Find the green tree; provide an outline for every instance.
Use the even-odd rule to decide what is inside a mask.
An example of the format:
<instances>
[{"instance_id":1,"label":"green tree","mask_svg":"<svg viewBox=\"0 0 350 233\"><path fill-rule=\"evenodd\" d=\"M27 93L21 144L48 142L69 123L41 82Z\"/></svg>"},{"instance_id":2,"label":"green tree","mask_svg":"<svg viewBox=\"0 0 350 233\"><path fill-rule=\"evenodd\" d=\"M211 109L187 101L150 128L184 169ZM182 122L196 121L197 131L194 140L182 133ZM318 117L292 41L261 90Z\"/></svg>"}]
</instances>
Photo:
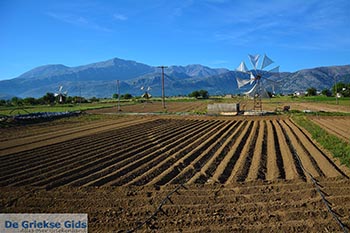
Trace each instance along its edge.
<instances>
[{"instance_id":1,"label":"green tree","mask_svg":"<svg viewBox=\"0 0 350 233\"><path fill-rule=\"evenodd\" d=\"M350 83L348 84L342 83L344 82L340 82L333 85L332 90L334 96L337 94L335 93L339 93L345 97L350 97Z\"/></svg>"},{"instance_id":2,"label":"green tree","mask_svg":"<svg viewBox=\"0 0 350 233\"><path fill-rule=\"evenodd\" d=\"M89 101L94 102L99 102L99 99L95 97L93 97L89 99L91 100Z\"/></svg>"},{"instance_id":3,"label":"green tree","mask_svg":"<svg viewBox=\"0 0 350 233\"><path fill-rule=\"evenodd\" d=\"M207 99L209 98L209 94L208 91L201 89L202 90L198 90L194 91L187 96L192 97L199 99L200 98Z\"/></svg>"},{"instance_id":4,"label":"green tree","mask_svg":"<svg viewBox=\"0 0 350 233\"><path fill-rule=\"evenodd\" d=\"M24 98L23 101L25 105L36 105L37 104L37 100L35 98L31 97L26 97L28 98Z\"/></svg>"},{"instance_id":5,"label":"green tree","mask_svg":"<svg viewBox=\"0 0 350 233\"><path fill-rule=\"evenodd\" d=\"M49 93L45 93L47 94L43 96L43 100L45 104L53 104L55 100L55 97L53 93L47 92Z\"/></svg>"},{"instance_id":6,"label":"green tree","mask_svg":"<svg viewBox=\"0 0 350 233\"><path fill-rule=\"evenodd\" d=\"M199 91L200 97L204 99L208 99L209 98L209 94L208 91L202 89L200 90Z\"/></svg>"},{"instance_id":7,"label":"green tree","mask_svg":"<svg viewBox=\"0 0 350 233\"><path fill-rule=\"evenodd\" d=\"M328 97L332 95L331 91L329 89L325 89L323 90L322 90L321 94Z\"/></svg>"},{"instance_id":8,"label":"green tree","mask_svg":"<svg viewBox=\"0 0 350 233\"><path fill-rule=\"evenodd\" d=\"M123 99L132 99L132 95L128 93L125 94L121 96Z\"/></svg>"},{"instance_id":9,"label":"green tree","mask_svg":"<svg viewBox=\"0 0 350 233\"><path fill-rule=\"evenodd\" d=\"M200 94L199 95L199 91L193 91L193 92L189 94L189 97L199 98Z\"/></svg>"},{"instance_id":10,"label":"green tree","mask_svg":"<svg viewBox=\"0 0 350 233\"><path fill-rule=\"evenodd\" d=\"M13 97L11 100L11 104L15 106L23 105L23 100L21 98L17 97Z\"/></svg>"},{"instance_id":11,"label":"green tree","mask_svg":"<svg viewBox=\"0 0 350 233\"><path fill-rule=\"evenodd\" d=\"M117 99L118 98L118 94L114 93L112 97L113 99Z\"/></svg>"},{"instance_id":12,"label":"green tree","mask_svg":"<svg viewBox=\"0 0 350 233\"><path fill-rule=\"evenodd\" d=\"M317 91L316 88L312 87L310 88L308 88L307 91L307 96L316 96L317 95Z\"/></svg>"}]
</instances>

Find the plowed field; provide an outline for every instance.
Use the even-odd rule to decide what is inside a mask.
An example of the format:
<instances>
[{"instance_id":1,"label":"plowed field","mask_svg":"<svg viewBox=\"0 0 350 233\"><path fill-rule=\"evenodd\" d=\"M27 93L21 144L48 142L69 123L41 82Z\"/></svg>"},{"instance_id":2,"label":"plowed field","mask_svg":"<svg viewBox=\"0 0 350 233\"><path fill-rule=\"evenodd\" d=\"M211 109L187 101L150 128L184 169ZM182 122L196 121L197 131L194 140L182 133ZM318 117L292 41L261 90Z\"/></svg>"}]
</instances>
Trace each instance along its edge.
<instances>
[{"instance_id":1,"label":"plowed field","mask_svg":"<svg viewBox=\"0 0 350 233\"><path fill-rule=\"evenodd\" d=\"M147 231L183 231L187 232L230 231L336 231L341 229L326 207L320 194L324 195L343 223L350 225L350 193L349 170L341 166L317 146L301 128L288 118L258 118L156 117L145 118L124 118L82 126L70 129L62 129L33 136L25 136L1 141L0 169L1 207L4 212L85 212L89 214L90 229L94 231L129 230L135 228L156 211L152 218L139 229ZM314 186L313 178L319 181L320 186Z\"/></svg>"},{"instance_id":2,"label":"plowed field","mask_svg":"<svg viewBox=\"0 0 350 233\"><path fill-rule=\"evenodd\" d=\"M331 133L348 142L350 142L350 117L312 117L311 119L322 127L326 129L329 133Z\"/></svg>"}]
</instances>

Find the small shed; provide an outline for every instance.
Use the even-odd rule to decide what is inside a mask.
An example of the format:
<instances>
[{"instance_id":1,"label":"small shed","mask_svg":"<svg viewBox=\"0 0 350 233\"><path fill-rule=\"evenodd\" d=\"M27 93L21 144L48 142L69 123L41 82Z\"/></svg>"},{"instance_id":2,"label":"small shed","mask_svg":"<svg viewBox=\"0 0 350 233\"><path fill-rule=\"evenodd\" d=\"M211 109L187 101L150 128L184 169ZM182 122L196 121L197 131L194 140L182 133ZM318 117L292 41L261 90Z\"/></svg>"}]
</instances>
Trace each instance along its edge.
<instances>
[{"instance_id":1,"label":"small shed","mask_svg":"<svg viewBox=\"0 0 350 233\"><path fill-rule=\"evenodd\" d=\"M240 111L239 104L240 103L215 103L213 104L208 104L207 107L207 114L212 115L235 115Z\"/></svg>"}]
</instances>

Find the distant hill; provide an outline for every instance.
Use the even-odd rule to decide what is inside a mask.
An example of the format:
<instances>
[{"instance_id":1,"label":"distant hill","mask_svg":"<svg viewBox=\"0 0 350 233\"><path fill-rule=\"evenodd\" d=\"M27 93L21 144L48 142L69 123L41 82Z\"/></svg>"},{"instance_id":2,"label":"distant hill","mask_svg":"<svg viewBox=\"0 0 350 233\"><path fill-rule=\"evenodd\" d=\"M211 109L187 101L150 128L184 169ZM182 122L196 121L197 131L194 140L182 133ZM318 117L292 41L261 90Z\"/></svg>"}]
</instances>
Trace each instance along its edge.
<instances>
[{"instance_id":1,"label":"distant hill","mask_svg":"<svg viewBox=\"0 0 350 233\"><path fill-rule=\"evenodd\" d=\"M115 58L109 60L76 67L68 67L60 64L40 66L29 71L13 79L0 81L0 96L36 97L40 97L49 92L56 92L61 84L66 92L67 90L69 95L81 95L87 97L111 97L116 91L116 80L120 80L120 87L121 93L128 93L138 96L142 94L141 87L150 87L152 96L161 96L161 71L159 68L132 61ZM166 96L186 95L195 90L203 89L208 90L210 95L223 94L233 94L242 92L245 89L238 89L235 77L242 77L242 73L222 68L216 69L196 64L195 65L179 66L169 66L165 71L165 92ZM338 66L324 67L302 70L292 73L284 72L277 81L281 84L274 87L277 92L291 93L292 92L305 90L310 87L314 87L319 90L331 87L334 83L334 77L337 77L337 81L345 81L350 79L350 65ZM266 87L272 88L271 84Z\"/></svg>"}]
</instances>

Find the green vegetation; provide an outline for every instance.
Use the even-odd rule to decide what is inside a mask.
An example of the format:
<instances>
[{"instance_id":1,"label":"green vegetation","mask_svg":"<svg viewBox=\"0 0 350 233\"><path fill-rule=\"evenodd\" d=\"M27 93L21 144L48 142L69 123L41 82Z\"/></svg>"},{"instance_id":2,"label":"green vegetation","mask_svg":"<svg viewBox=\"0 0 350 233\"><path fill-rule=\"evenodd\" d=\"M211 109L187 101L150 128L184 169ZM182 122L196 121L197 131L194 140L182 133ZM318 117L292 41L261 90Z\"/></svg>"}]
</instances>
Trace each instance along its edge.
<instances>
[{"instance_id":1,"label":"green vegetation","mask_svg":"<svg viewBox=\"0 0 350 233\"><path fill-rule=\"evenodd\" d=\"M332 90L333 95L335 96L336 93L338 93L345 97L350 97L350 83L347 84L340 82L333 85Z\"/></svg>"},{"instance_id":2,"label":"green vegetation","mask_svg":"<svg viewBox=\"0 0 350 233\"><path fill-rule=\"evenodd\" d=\"M317 91L316 88L312 87L310 88L308 88L307 91L307 96L316 96L317 95Z\"/></svg>"},{"instance_id":3,"label":"green vegetation","mask_svg":"<svg viewBox=\"0 0 350 233\"><path fill-rule=\"evenodd\" d=\"M197 99L201 98L202 99L207 99L209 98L209 94L208 91L204 90L200 90L198 91L194 91L188 95L190 96L188 97L193 97Z\"/></svg>"},{"instance_id":4,"label":"green vegetation","mask_svg":"<svg viewBox=\"0 0 350 233\"><path fill-rule=\"evenodd\" d=\"M311 134L313 139L314 139L321 145L326 149L332 153L334 157L339 158L342 164L346 164L349 168L350 166L350 142L346 142L331 134L330 134L325 130L304 116L294 116L293 118L300 126L304 128Z\"/></svg>"}]
</instances>

